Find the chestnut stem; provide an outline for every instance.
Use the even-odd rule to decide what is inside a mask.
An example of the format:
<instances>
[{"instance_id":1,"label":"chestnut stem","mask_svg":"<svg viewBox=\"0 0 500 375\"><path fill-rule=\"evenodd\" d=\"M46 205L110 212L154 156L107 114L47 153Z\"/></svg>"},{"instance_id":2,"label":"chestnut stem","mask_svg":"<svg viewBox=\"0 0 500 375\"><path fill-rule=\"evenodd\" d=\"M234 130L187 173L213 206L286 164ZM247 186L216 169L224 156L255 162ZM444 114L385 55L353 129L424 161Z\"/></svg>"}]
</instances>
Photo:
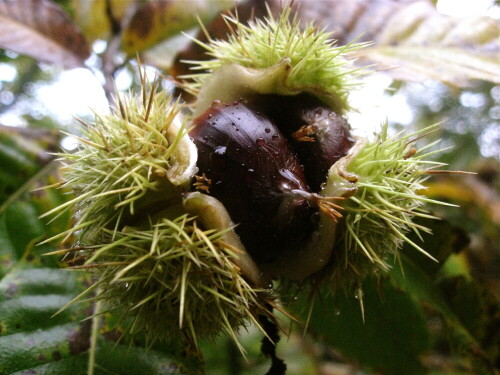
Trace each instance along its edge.
<instances>
[{"instance_id":1,"label":"chestnut stem","mask_svg":"<svg viewBox=\"0 0 500 375\"><path fill-rule=\"evenodd\" d=\"M272 321L269 315L259 315L259 322L266 333L266 336L263 337L261 345L261 352L267 357L271 358L271 366L266 375L285 375L287 366L283 360L277 357L276 352L276 346L280 339L278 325L274 316L273 315ZM273 308L269 305L265 307L267 307L271 313Z\"/></svg>"}]
</instances>

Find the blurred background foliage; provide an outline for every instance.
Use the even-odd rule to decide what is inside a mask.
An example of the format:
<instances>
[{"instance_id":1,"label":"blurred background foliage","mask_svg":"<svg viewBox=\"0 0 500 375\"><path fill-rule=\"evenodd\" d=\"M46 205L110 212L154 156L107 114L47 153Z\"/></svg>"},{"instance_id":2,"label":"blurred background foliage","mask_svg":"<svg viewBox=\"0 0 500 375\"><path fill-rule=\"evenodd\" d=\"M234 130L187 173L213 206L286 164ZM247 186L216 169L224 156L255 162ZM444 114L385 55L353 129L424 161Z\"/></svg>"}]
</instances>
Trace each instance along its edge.
<instances>
[{"instance_id":1,"label":"blurred background foliage","mask_svg":"<svg viewBox=\"0 0 500 375\"><path fill-rule=\"evenodd\" d=\"M457 374L496 374L500 365L500 311L500 8L497 0L482 4L490 16L458 18L439 13L440 1L414 0L328 1L295 1L296 11L303 20L313 20L329 28L341 43L356 39L375 42L356 56L360 64L375 63L371 77L366 76L366 87L352 96L360 112L349 117L353 127L370 134L387 117L394 131L442 123L440 129L426 139L441 139L440 147L450 147L435 157L457 171L473 171L475 175L433 175L424 194L457 204L460 208L438 207L433 212L444 220L425 224L433 228L435 236L424 236L427 249L441 261L438 265L403 250L402 264L381 280L367 280L364 289L364 321L356 296L331 296L326 289L313 302L299 290L296 295L283 296L283 304L302 324L293 324L282 316L283 337L278 346L279 355L286 361L289 374ZM203 344L203 359L174 346L158 345L147 352L140 338L127 338L115 345L121 329L113 324L117 317L109 316L95 329L96 320L81 321L93 311L91 302L73 307L55 318L50 317L91 282L83 275L60 270L66 266L56 257L45 257L41 254L57 249L57 244L36 246L37 242L69 227L71 217L60 217L50 223L37 217L70 198L66 192L54 188L35 190L43 186L57 184L59 166L52 153L62 148L75 149L76 140L62 132L79 132L71 116L92 117L89 106L104 111L116 85L119 90L136 90L140 82L137 73L138 60L164 75L166 89L175 90L171 80L187 71L180 59L207 58L181 31L196 36L199 15L212 36L223 37L227 31L218 13L235 5L233 1L129 0L0 0L0 374L78 374L87 372L89 352L96 357L95 373L138 374L264 374L270 365L260 352L261 334L251 326L241 339L248 352L245 360L226 336ZM240 20L266 15L263 1L238 1ZM279 12L279 1L268 2L271 12ZM472 0L457 0L455 6L471 6Z\"/></svg>"}]
</instances>

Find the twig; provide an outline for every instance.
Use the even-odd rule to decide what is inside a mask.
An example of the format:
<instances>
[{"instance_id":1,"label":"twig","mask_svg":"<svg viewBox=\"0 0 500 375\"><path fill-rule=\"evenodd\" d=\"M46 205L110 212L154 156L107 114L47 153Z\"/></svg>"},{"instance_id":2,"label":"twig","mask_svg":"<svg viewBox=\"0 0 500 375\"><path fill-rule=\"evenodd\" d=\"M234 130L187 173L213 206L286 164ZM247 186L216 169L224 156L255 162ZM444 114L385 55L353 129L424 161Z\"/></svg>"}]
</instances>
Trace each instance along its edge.
<instances>
[{"instance_id":1,"label":"twig","mask_svg":"<svg viewBox=\"0 0 500 375\"><path fill-rule=\"evenodd\" d=\"M121 51L121 33L126 28L130 21L138 6L138 2L129 5L125 15L120 21L115 18L112 12L112 5L111 0L106 0L106 13L110 23L111 35L108 41L107 47L102 57L102 71L105 81L103 87L108 103L112 104L114 99L113 95L115 88L114 75L118 69L123 64L117 64L116 59L117 54Z\"/></svg>"},{"instance_id":2,"label":"twig","mask_svg":"<svg viewBox=\"0 0 500 375\"><path fill-rule=\"evenodd\" d=\"M94 315L92 318L92 327L90 339L89 357L88 364L87 375L94 375L95 365L95 357L97 346L97 341L99 334L99 327L101 319L100 312L101 314L101 301L97 301L95 304L95 310ZM96 293L99 294L99 291Z\"/></svg>"},{"instance_id":3,"label":"twig","mask_svg":"<svg viewBox=\"0 0 500 375\"><path fill-rule=\"evenodd\" d=\"M285 362L281 359L277 357L276 352L276 345L280 339L278 325L274 317L270 319L270 316L264 315L259 315L259 322L267 335L263 337L261 347L261 352L267 357L271 358L271 367L265 375L284 375L286 372L286 366ZM271 312L273 307L269 306Z\"/></svg>"}]
</instances>

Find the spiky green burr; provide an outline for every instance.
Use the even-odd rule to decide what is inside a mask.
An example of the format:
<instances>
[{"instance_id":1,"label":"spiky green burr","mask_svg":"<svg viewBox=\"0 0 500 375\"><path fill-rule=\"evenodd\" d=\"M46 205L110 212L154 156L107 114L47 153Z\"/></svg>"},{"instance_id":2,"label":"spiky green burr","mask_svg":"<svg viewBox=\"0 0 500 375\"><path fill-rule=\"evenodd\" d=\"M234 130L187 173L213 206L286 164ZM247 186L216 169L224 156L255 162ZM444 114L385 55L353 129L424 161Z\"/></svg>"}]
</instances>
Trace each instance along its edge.
<instances>
[{"instance_id":1,"label":"spiky green burr","mask_svg":"<svg viewBox=\"0 0 500 375\"><path fill-rule=\"evenodd\" d=\"M223 332L238 342L235 334L252 320L261 307L259 292L242 277L239 269L231 259L238 256L237 251L223 241L221 232L202 229L194 217L184 214L174 219L162 218L144 228L133 228L127 227L120 231L102 229L100 244L86 248L88 258L83 267L91 268L96 277L94 287L98 291L97 298L105 302L106 311L119 311L123 325L129 333L144 335L149 342L178 340L184 338L192 348L196 348L199 339L212 338Z\"/></svg>"},{"instance_id":2,"label":"spiky green burr","mask_svg":"<svg viewBox=\"0 0 500 375\"><path fill-rule=\"evenodd\" d=\"M182 340L191 348L197 348L198 339L212 338L223 332L236 340L236 333L259 314L266 313L257 273L237 237L223 207L197 193L189 193L191 181L196 171L197 150L188 136L181 114L181 105L156 87L157 82L150 88L143 81L143 92L139 95L127 94L118 99L113 113L103 117L96 115L94 122L85 123L77 152L58 155L64 164L64 188L72 192L75 198L45 215L50 215L73 209L75 220L74 227L48 241L62 237L75 243L73 248L54 252L58 254L77 254L76 258L69 261L73 268L87 270L93 275L94 284L79 299L94 291L94 299L102 301L102 313L109 311L118 313L122 318L120 323L128 333L145 335L147 342ZM83 264L75 265L75 260L83 260Z\"/></svg>"},{"instance_id":3,"label":"spiky green burr","mask_svg":"<svg viewBox=\"0 0 500 375\"><path fill-rule=\"evenodd\" d=\"M275 278L300 281L327 267L330 271L331 283L336 290L356 286L364 277L389 270L389 258L397 257L404 242L408 242L419 251L430 257L423 248L409 239L408 233L428 230L413 222L416 216L432 217L423 211L424 203L441 203L428 199L422 194L427 169L442 166L425 158L431 155L424 153L426 147L417 152L413 147L414 139L431 129L407 135L402 133L391 137L387 134L388 125L384 125L376 140L370 141L359 138L350 153L332 166L320 194L343 208L337 213L343 217L336 222L322 212L319 225L304 248L286 254L271 264L258 265L268 274ZM351 109L348 100L349 93L357 83L356 79L364 70L355 68L346 56L351 52L363 47L363 44L349 44L345 46L336 46L329 33L312 23L301 25L299 18L291 16L291 7L285 7L277 19L270 14L266 19L252 21L246 26L233 17L225 17L232 32L227 40L210 40L207 44L197 41L213 59L205 61L189 61L194 73L186 77L185 87L197 96L194 106L194 117L208 108L213 100L228 102L260 94L271 94L289 96L307 93L318 98L336 112L342 114Z\"/></svg>"},{"instance_id":4,"label":"spiky green burr","mask_svg":"<svg viewBox=\"0 0 500 375\"><path fill-rule=\"evenodd\" d=\"M339 113L343 113L350 108L347 99L349 91L356 85L355 77L359 72L346 57L346 53L362 48L363 44L350 44L342 46L336 46L329 33L310 23L302 27L296 16L291 19L291 8L285 7L278 18L274 18L271 14L264 20L253 21L247 26L239 22L237 18L225 17L233 31L227 41L212 40L207 44L194 40L204 47L213 59L204 61L188 61L193 67L194 74L182 77L187 80L184 86L197 97L194 112L195 116L199 114L215 100L230 102L256 93L262 94L294 95L306 92L318 97ZM205 72L196 73L197 69Z\"/></svg>"},{"instance_id":5,"label":"spiky green burr","mask_svg":"<svg viewBox=\"0 0 500 375\"><path fill-rule=\"evenodd\" d=\"M152 90L149 94L145 91L140 95L128 95L118 100L114 113L103 117L96 114L94 122L88 124L83 122L82 135L79 139L81 145L76 152L59 155L64 164L63 170L65 178L64 187L75 193L75 198L55 210L76 208L76 225L68 231L68 235L81 230L80 239L83 243L94 242L96 237L95 231L103 227L118 229L124 225L147 219L135 216L136 211L165 209L179 203L180 199L179 193L189 189L189 182L196 169L197 152L189 137L179 114L181 106L163 93Z\"/></svg>"},{"instance_id":6,"label":"spiky green burr","mask_svg":"<svg viewBox=\"0 0 500 375\"><path fill-rule=\"evenodd\" d=\"M321 200L330 210L319 211L320 223L303 248L285 253L271 264L256 266L236 234L230 217L222 203L209 195L195 192L191 182L196 172L197 151L185 130L189 120L182 121L180 105L162 92L144 89L140 96L129 95L119 100L114 113L87 124L77 153L60 155L66 164L65 185L77 197L49 214L66 209L75 209L75 226L57 237L75 238L85 262L80 268L89 269L95 276L94 290L107 308L121 312L130 333L144 332L150 341L184 338L190 345L196 347L198 339L226 332L236 340L236 332L259 314L268 314L264 306L270 301L261 288L266 280L260 276L301 282L320 273L334 290L357 288L364 277L388 271L390 258L397 257L404 242L429 255L408 237L409 232L428 231L412 221L416 216L432 217L423 210L423 203L437 203L420 194L428 171L440 165L427 160L426 146L418 151L413 146L414 140L428 130L408 135L387 136L387 125L375 141L358 139L348 154L333 165L325 179ZM256 94L295 95L305 93L315 96L341 115L350 108L347 99L357 72L343 55L361 46L353 45L335 47L327 33L310 24L302 30L296 17L290 21L290 9L286 8L278 20L272 17L246 26L231 18L226 19L235 29L229 41L212 41L205 46L214 59L195 63L195 69L210 71L189 76L184 86L197 96L193 109L193 117L203 113L214 100L228 102Z\"/></svg>"},{"instance_id":7,"label":"spiky green burr","mask_svg":"<svg viewBox=\"0 0 500 375\"><path fill-rule=\"evenodd\" d=\"M425 204L446 204L442 202L430 199L424 195L425 187L424 183L429 177L429 172L445 165L428 159L431 155L439 151L425 152L435 144L429 144L419 149L415 147L415 141L438 127L432 126L410 134L402 132L392 136L388 136L388 127L386 123L373 141L360 140L345 157L331 167L322 195L344 197L339 203L343 218L339 225L336 245L333 255L331 279L335 290L357 286L364 277L371 275L379 275L390 269L390 264L400 256L401 247L405 242L429 258L436 260L418 244L409 238L409 233L429 232L429 229L414 222L415 217L436 218L425 211Z\"/></svg>"}]
</instances>

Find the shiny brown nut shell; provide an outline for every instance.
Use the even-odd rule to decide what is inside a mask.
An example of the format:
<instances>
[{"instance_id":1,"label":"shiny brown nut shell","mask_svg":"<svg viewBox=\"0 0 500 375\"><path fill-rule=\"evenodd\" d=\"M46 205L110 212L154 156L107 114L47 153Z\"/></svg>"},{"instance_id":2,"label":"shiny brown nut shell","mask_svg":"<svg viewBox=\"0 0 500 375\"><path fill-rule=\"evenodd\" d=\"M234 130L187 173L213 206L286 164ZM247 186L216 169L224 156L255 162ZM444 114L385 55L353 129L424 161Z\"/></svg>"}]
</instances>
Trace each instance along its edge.
<instances>
[{"instance_id":1,"label":"shiny brown nut shell","mask_svg":"<svg viewBox=\"0 0 500 375\"><path fill-rule=\"evenodd\" d=\"M221 201L237 225L236 230L247 250L256 262L271 262L284 251L301 247L314 228L318 210L311 206L308 188L300 161L289 146L287 140L268 118L255 112L240 102L229 104L215 102L203 114L194 120L190 135L198 149L198 177L195 183L197 187Z\"/></svg>"},{"instance_id":2,"label":"shiny brown nut shell","mask_svg":"<svg viewBox=\"0 0 500 375\"><path fill-rule=\"evenodd\" d=\"M264 95L257 95L247 99L248 105L256 111L269 117L289 141L304 167L304 171L308 184L313 191L318 192L322 183L326 181L326 176L331 166L342 157L346 155L355 142L350 133L350 127L345 118L337 114L325 105L318 99L308 94L301 94L294 96Z\"/></svg>"}]
</instances>

